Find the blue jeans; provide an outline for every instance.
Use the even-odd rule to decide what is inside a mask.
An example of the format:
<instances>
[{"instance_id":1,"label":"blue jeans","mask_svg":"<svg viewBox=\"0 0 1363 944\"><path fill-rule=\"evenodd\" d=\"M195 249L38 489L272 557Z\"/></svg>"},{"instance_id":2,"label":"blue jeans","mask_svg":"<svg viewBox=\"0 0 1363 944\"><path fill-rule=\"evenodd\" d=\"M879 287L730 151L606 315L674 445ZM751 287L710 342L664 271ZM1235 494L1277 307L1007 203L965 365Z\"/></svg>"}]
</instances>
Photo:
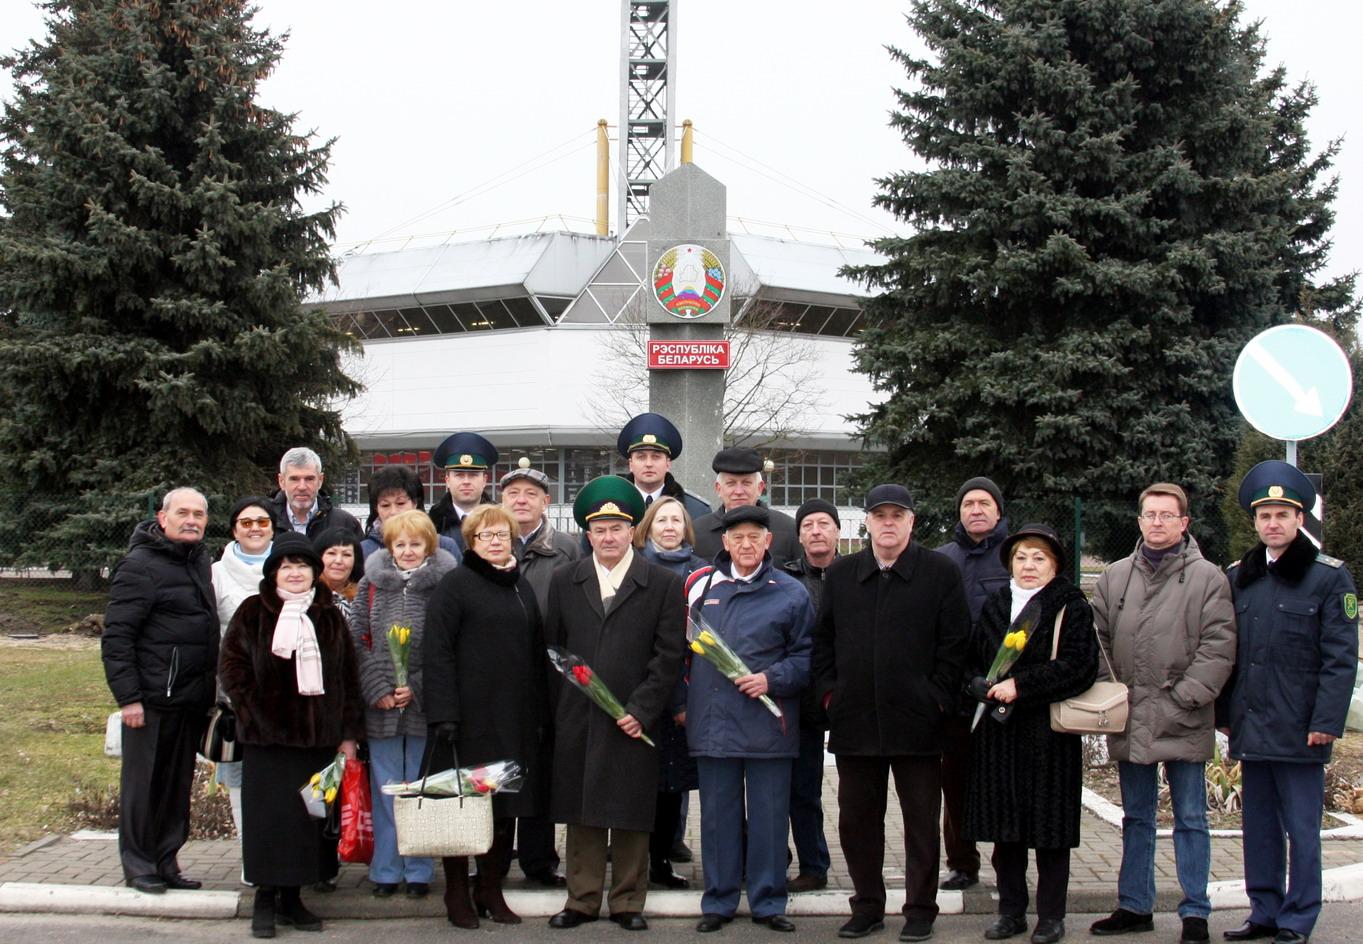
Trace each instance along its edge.
<instances>
[{"instance_id":1,"label":"blue jeans","mask_svg":"<svg viewBox=\"0 0 1363 944\"><path fill-rule=\"evenodd\" d=\"M422 737L397 737L369 739L371 789L374 836L374 850L369 869L369 877L375 884L430 883L433 872L433 859L422 857L404 857L398 854L392 797L380 792L384 783L409 781L418 778L426 740Z\"/></svg>"},{"instance_id":2,"label":"blue jeans","mask_svg":"<svg viewBox=\"0 0 1363 944\"><path fill-rule=\"evenodd\" d=\"M1119 777L1123 808L1123 853L1118 885L1119 907L1138 914L1152 914L1155 903L1154 863L1159 764L1137 764L1119 761ZM1211 911L1207 890L1211 848L1206 815L1205 766L1202 762L1168 761L1163 764L1170 787L1175 823L1173 838L1177 873L1184 896L1177 909L1180 917L1207 917Z\"/></svg>"},{"instance_id":3,"label":"blue jeans","mask_svg":"<svg viewBox=\"0 0 1363 944\"><path fill-rule=\"evenodd\" d=\"M702 912L732 917L738 908L741 886L746 876L749 905L753 917L784 914L787 905L786 868L791 768L791 758L717 758L696 757L699 775L701 808L701 851L704 885Z\"/></svg>"}]
</instances>

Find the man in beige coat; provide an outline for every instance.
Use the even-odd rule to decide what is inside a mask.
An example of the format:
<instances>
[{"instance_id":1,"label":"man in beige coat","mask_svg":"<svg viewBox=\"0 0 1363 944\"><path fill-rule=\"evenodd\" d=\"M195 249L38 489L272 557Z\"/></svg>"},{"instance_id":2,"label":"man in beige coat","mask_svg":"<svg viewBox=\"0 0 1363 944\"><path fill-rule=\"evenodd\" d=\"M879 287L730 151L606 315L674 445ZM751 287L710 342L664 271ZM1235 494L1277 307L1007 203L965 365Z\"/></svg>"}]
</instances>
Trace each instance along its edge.
<instances>
[{"instance_id":1,"label":"man in beige coat","mask_svg":"<svg viewBox=\"0 0 1363 944\"><path fill-rule=\"evenodd\" d=\"M1126 732L1108 737L1109 756L1118 761L1123 810L1123 854L1118 887L1118 910L1090 927L1095 936L1153 930L1155 821L1159 764L1163 762L1170 787L1175 819L1174 842L1178 876L1184 895L1178 909L1182 922L1181 944L1199 944L1208 940L1210 841L1206 817L1204 764L1214 752L1214 701L1231 673L1237 637L1229 583L1219 568L1203 558L1188 529L1188 504L1185 492L1177 485L1160 482L1142 491L1138 503L1141 538L1131 556L1108 567L1097 583L1092 603L1097 631L1117 679L1129 686L1130 712ZM1100 660L1099 678L1108 676L1108 666Z\"/></svg>"}]
</instances>

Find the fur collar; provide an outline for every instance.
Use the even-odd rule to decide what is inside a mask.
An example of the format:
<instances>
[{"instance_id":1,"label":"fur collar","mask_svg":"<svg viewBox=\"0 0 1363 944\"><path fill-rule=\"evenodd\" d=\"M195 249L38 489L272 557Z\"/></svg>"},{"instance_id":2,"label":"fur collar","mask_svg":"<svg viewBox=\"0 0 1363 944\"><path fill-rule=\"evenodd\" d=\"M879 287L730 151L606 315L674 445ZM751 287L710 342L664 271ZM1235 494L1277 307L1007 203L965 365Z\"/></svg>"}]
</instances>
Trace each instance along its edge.
<instances>
[{"instance_id":1,"label":"fur collar","mask_svg":"<svg viewBox=\"0 0 1363 944\"><path fill-rule=\"evenodd\" d=\"M401 590L404 583L389 552L384 548L371 554L365 561L365 575L375 587L386 590ZM447 571L454 569L457 563L450 553L439 548L429 563L411 576L407 582L408 589L419 592L431 591Z\"/></svg>"},{"instance_id":2,"label":"fur collar","mask_svg":"<svg viewBox=\"0 0 1363 944\"><path fill-rule=\"evenodd\" d=\"M1265 545L1258 541L1241 560L1237 569L1236 586L1243 589L1270 572L1285 581L1291 584L1299 583L1308 573L1318 554L1316 546L1300 531L1294 540L1269 570L1267 562Z\"/></svg>"}]
</instances>

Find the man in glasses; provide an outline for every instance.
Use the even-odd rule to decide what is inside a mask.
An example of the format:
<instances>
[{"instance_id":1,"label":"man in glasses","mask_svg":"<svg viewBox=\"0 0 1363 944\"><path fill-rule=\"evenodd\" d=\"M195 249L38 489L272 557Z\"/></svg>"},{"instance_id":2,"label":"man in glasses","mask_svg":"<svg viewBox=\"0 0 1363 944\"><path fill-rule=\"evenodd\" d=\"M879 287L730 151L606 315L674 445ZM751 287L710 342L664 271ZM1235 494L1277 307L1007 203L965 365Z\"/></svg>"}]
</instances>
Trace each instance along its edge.
<instances>
[{"instance_id":1,"label":"man in glasses","mask_svg":"<svg viewBox=\"0 0 1363 944\"><path fill-rule=\"evenodd\" d=\"M1220 569L1203 558L1188 528L1188 498L1177 484L1157 483L1145 489L1138 498L1138 521L1141 537L1131 555L1109 566L1098 580L1092 603L1096 627L1117 679L1130 687L1130 711L1127 730L1107 737L1110 757L1118 762L1124 814L1117 911L1090 927L1096 936L1153 930L1155 895L1154 860L1159 769L1162 763L1170 788L1175 820L1174 849L1183 899L1179 906L1183 944L1208 941L1210 839L1206 817L1205 764L1214 751L1214 701L1230 674L1235 654L1236 632L1229 584ZM1099 660L1099 678L1108 677L1107 662Z\"/></svg>"},{"instance_id":2,"label":"man in glasses","mask_svg":"<svg viewBox=\"0 0 1363 944\"><path fill-rule=\"evenodd\" d=\"M699 770L704 884L699 932L714 932L733 919L745 876L752 920L777 931L794 931L794 925L785 915L787 900L786 863L791 773L794 759L799 755L799 697L808 685L813 608L807 591L797 579L772 566L768 509L744 504L723 515L723 551L716 556L713 569L704 568L688 578L688 600L694 620L693 639L711 631L736 653L750 671L731 681L707 660L692 655L686 707L687 741ZM761 699L764 695L781 714L778 718Z\"/></svg>"}]
</instances>

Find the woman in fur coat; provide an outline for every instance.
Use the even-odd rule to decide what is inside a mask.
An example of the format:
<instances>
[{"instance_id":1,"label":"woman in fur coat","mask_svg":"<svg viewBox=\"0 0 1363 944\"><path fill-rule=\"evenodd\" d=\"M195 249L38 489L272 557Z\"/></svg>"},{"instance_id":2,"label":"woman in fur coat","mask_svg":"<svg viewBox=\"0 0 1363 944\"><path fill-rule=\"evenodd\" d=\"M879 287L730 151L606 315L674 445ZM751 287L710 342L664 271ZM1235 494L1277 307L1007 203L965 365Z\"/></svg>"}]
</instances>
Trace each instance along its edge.
<instances>
[{"instance_id":1,"label":"woman in fur coat","mask_svg":"<svg viewBox=\"0 0 1363 944\"><path fill-rule=\"evenodd\" d=\"M221 647L220 678L237 714L238 738L243 746L243 879L257 886L252 917L252 935L273 938L276 920L304 930L321 930L321 920L301 903L300 889L335 873L335 845L324 841L322 820L311 817L299 797L299 788L340 753L353 760L364 725L354 648L344 619L331 601L331 591L318 580L323 563L307 538L291 531L277 535L263 567L259 594L244 601L235 613Z\"/></svg>"},{"instance_id":2,"label":"woman in fur coat","mask_svg":"<svg viewBox=\"0 0 1363 944\"><path fill-rule=\"evenodd\" d=\"M421 696L423 675L422 643L428 601L441 578L458 564L448 552L438 549L436 532L430 518L419 510L410 510L388 517L381 530L385 548L369 555L351 607L350 622L359 662L360 685L365 703L373 805L374 851L368 874L376 897L391 897L404 880L409 898L426 897L434 866L429 858L399 856L392 798L381 793L382 784L417 780L426 744L427 725ZM408 630L408 679L399 684L387 635L395 626Z\"/></svg>"},{"instance_id":3,"label":"woman in fur coat","mask_svg":"<svg viewBox=\"0 0 1363 944\"><path fill-rule=\"evenodd\" d=\"M1031 938L1033 944L1053 944L1063 937L1071 849L1079 844L1082 780L1081 737L1051 730L1049 705L1087 690L1097 677L1098 651L1092 612L1081 590L1062 576L1065 558L1059 537L1047 524L1025 524L1001 544L1001 558L1011 574L1010 584L986 600L971 639L972 692L987 696L988 718L983 718L974 732L964 831L971 839L995 843L992 858L999 890L999 917L984 935L994 941L1026 932L1028 850L1034 848L1038 873L1036 929ZM984 675L1008 632L1027 628L1027 642L1017 662L993 686L984 685ZM1059 616L1059 650L1051 656ZM1006 717L997 721L999 705L1011 707Z\"/></svg>"}]
</instances>

